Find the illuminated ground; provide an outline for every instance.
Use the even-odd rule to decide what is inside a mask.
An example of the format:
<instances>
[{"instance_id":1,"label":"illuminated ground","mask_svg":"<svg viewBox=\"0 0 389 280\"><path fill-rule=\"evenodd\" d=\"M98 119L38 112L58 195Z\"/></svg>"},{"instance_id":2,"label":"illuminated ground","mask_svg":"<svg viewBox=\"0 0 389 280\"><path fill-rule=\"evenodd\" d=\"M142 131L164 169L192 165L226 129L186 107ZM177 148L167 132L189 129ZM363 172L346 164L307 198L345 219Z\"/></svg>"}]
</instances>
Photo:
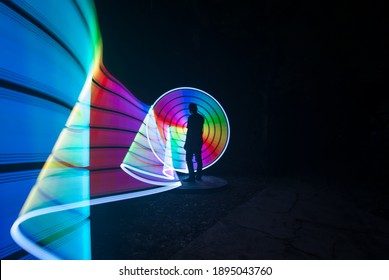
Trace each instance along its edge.
<instances>
[{"instance_id":1,"label":"illuminated ground","mask_svg":"<svg viewBox=\"0 0 389 280\"><path fill-rule=\"evenodd\" d=\"M387 195L378 195L378 186L345 184L337 181L328 182L307 180L277 179L255 179L234 177L228 179L229 187L211 191L202 191L176 190L142 198L96 206L92 207L92 253L94 259L389 259L389 219L386 208Z\"/></svg>"}]
</instances>

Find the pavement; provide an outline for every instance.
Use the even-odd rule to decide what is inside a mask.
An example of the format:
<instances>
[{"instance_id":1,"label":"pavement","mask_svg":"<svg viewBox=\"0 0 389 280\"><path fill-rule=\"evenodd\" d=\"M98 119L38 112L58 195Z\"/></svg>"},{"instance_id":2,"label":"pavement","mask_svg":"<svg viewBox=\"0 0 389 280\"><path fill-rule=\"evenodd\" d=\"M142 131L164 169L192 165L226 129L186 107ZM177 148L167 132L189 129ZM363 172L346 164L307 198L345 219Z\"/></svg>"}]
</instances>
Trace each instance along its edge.
<instances>
[{"instance_id":1,"label":"pavement","mask_svg":"<svg viewBox=\"0 0 389 280\"><path fill-rule=\"evenodd\" d=\"M290 180L284 178L269 180L264 184L265 187L248 200L231 210L227 214L181 249L172 255L169 259L266 259L270 260L281 259L374 259L389 259L389 216L388 195L383 193L382 188L366 183L355 184L339 182Z\"/></svg>"}]
</instances>

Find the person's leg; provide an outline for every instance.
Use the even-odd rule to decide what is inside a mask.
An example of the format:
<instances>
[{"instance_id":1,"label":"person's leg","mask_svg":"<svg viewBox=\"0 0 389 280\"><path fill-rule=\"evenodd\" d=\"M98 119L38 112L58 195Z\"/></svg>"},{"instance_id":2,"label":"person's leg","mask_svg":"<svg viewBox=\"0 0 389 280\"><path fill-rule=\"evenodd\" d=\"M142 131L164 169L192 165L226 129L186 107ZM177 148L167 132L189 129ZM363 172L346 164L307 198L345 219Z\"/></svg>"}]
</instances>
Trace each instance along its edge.
<instances>
[{"instance_id":1,"label":"person's leg","mask_svg":"<svg viewBox=\"0 0 389 280\"><path fill-rule=\"evenodd\" d=\"M193 163L193 151L187 150L186 153L186 161L189 173L189 178L187 179L188 181L192 180L193 181L195 179Z\"/></svg>"},{"instance_id":2,"label":"person's leg","mask_svg":"<svg viewBox=\"0 0 389 280\"><path fill-rule=\"evenodd\" d=\"M201 150L195 153L195 157L197 165L197 170L196 179L201 180L202 178L202 170L203 166L202 159Z\"/></svg>"}]
</instances>

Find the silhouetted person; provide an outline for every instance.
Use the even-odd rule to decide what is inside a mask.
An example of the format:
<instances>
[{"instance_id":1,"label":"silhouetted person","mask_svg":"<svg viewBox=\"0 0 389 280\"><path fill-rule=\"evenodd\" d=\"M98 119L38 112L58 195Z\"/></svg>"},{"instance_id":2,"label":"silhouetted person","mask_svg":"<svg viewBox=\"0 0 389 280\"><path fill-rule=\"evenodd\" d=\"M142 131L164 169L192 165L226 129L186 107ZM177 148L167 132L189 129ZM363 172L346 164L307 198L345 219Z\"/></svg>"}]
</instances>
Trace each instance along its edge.
<instances>
[{"instance_id":1,"label":"silhouetted person","mask_svg":"<svg viewBox=\"0 0 389 280\"><path fill-rule=\"evenodd\" d=\"M189 116L187 124L187 130L186 141L184 147L186 151L186 161L188 168L189 173L189 177L183 181L189 182L197 180L201 180L202 174L202 166L203 168L201 150L203 144L202 133L203 133L204 117L197 112L197 105L193 103L189 103L189 111L191 115ZM195 176L193 164L193 155L195 155L197 166L197 173L195 178Z\"/></svg>"}]
</instances>

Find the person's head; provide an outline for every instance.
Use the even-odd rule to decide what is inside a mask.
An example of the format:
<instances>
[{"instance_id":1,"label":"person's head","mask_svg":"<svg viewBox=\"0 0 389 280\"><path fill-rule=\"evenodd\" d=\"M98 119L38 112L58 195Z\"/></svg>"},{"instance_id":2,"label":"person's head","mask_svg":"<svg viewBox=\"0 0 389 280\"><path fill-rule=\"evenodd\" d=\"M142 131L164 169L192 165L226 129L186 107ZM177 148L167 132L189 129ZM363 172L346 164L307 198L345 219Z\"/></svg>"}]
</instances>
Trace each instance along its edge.
<instances>
[{"instance_id":1,"label":"person's head","mask_svg":"<svg viewBox=\"0 0 389 280\"><path fill-rule=\"evenodd\" d=\"M189 110L191 114L193 114L197 113L197 105L194 103L190 103L189 106Z\"/></svg>"}]
</instances>

